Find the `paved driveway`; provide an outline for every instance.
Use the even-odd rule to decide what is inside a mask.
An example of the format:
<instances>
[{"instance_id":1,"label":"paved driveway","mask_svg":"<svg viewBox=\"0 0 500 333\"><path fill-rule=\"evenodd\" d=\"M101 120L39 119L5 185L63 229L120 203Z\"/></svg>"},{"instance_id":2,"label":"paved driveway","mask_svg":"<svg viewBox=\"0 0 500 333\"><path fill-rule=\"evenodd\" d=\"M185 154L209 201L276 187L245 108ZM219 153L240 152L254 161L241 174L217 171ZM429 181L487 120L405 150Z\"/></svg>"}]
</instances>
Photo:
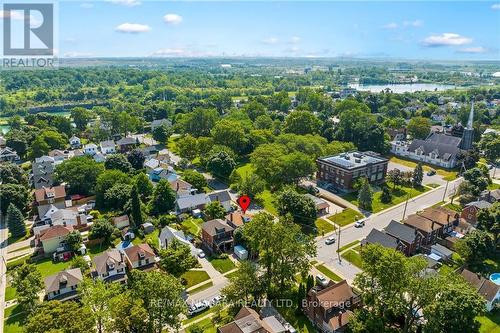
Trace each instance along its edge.
<instances>
[{"instance_id":1,"label":"paved driveway","mask_svg":"<svg viewBox=\"0 0 500 333\"><path fill-rule=\"evenodd\" d=\"M446 182L440 175L436 174L432 176L428 176L424 170L423 184L425 185L430 184L437 184L441 185L446 184ZM402 171L414 171L414 168L411 168L407 166L390 161L388 165L388 170L397 169L401 170Z\"/></svg>"}]
</instances>

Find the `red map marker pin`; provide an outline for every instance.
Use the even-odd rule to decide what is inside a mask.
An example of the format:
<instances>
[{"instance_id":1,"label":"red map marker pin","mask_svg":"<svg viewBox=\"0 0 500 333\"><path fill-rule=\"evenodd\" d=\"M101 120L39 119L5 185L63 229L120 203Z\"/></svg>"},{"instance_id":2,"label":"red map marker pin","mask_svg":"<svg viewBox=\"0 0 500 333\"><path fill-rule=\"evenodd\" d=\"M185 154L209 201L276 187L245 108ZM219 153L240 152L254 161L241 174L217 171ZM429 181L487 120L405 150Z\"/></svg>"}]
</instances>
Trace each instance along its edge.
<instances>
[{"instance_id":1,"label":"red map marker pin","mask_svg":"<svg viewBox=\"0 0 500 333\"><path fill-rule=\"evenodd\" d=\"M241 195L237 200L238 205L239 205L243 212L244 213L245 213L249 206L251 202L251 198L245 195Z\"/></svg>"}]
</instances>

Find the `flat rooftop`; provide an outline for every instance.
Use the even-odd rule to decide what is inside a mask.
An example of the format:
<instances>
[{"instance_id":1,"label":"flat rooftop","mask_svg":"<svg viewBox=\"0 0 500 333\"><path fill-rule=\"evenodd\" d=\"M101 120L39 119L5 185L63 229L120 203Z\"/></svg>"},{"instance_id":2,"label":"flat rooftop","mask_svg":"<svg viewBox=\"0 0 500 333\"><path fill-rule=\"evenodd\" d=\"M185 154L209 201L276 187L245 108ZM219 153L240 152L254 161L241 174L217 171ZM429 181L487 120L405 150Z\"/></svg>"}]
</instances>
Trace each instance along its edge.
<instances>
[{"instance_id":1,"label":"flat rooftop","mask_svg":"<svg viewBox=\"0 0 500 333\"><path fill-rule=\"evenodd\" d=\"M382 162L387 161L387 159L374 152L352 152L342 153L337 155L319 158L318 160L341 167L345 169L353 169L366 166L368 165Z\"/></svg>"}]
</instances>

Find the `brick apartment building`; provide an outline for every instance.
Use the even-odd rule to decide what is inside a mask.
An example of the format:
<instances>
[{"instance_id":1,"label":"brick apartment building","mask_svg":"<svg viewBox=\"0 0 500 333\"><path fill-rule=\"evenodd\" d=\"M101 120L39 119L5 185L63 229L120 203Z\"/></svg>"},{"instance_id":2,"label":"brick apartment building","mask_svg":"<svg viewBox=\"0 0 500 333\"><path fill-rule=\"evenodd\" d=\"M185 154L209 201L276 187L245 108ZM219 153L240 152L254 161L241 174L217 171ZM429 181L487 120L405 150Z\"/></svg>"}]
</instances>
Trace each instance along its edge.
<instances>
[{"instance_id":1,"label":"brick apartment building","mask_svg":"<svg viewBox=\"0 0 500 333\"><path fill-rule=\"evenodd\" d=\"M366 177L372 183L381 183L385 181L388 165L388 160L376 153L368 151L369 152L348 152L337 155L319 158L316 161L318 170L317 175L318 182L326 182L341 190L346 191L352 190L353 185L356 180L361 177Z\"/></svg>"}]
</instances>

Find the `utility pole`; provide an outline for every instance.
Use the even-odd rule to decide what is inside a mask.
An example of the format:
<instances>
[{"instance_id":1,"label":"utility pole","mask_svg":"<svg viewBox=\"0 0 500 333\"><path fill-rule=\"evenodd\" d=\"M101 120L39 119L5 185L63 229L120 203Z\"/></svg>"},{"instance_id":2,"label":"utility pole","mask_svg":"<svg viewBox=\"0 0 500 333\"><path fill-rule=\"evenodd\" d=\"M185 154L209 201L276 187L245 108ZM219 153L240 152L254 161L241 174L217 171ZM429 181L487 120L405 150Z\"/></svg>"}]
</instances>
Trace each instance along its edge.
<instances>
[{"instance_id":1,"label":"utility pole","mask_svg":"<svg viewBox=\"0 0 500 333\"><path fill-rule=\"evenodd\" d=\"M409 199L410 195L408 192L407 197L404 208L402 220L404 220L406 212Z\"/></svg>"},{"instance_id":2,"label":"utility pole","mask_svg":"<svg viewBox=\"0 0 500 333\"><path fill-rule=\"evenodd\" d=\"M442 201L444 202L445 200L448 187L449 183L449 179L446 184L445 190L444 192Z\"/></svg>"},{"instance_id":3,"label":"utility pole","mask_svg":"<svg viewBox=\"0 0 500 333\"><path fill-rule=\"evenodd\" d=\"M337 244L338 244L337 252L339 264L342 264L342 260L340 254L340 248L341 232L341 226L339 225L338 231L339 229L338 236Z\"/></svg>"}]
</instances>

